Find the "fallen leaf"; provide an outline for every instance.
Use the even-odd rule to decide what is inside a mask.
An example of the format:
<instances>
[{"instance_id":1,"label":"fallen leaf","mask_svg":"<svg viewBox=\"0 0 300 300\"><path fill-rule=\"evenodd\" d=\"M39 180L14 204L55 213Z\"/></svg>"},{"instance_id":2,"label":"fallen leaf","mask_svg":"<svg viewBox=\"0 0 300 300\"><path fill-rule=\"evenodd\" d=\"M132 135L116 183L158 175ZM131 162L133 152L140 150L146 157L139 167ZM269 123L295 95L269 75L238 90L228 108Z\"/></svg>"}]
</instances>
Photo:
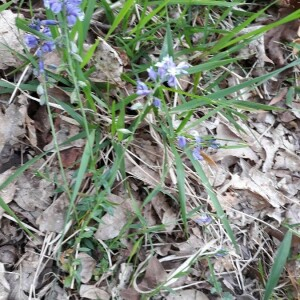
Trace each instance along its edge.
<instances>
[{"instance_id":1,"label":"fallen leaf","mask_svg":"<svg viewBox=\"0 0 300 300\"><path fill-rule=\"evenodd\" d=\"M92 277L93 275L94 270L97 263L92 257L85 253L79 253L77 256L81 263L80 278L81 282L84 283L88 283Z\"/></svg>"},{"instance_id":2,"label":"fallen leaf","mask_svg":"<svg viewBox=\"0 0 300 300\"><path fill-rule=\"evenodd\" d=\"M10 203L12 201L15 194L16 189L16 185L14 183L10 183L10 184L0 191L0 196L6 204ZM4 183L14 172L13 170L8 170L1 174L0 175L0 185ZM0 219L5 211L1 206L0 208Z\"/></svg>"},{"instance_id":3,"label":"fallen leaf","mask_svg":"<svg viewBox=\"0 0 300 300\"><path fill-rule=\"evenodd\" d=\"M93 299L97 300L99 299L104 300L108 300L110 299L110 295L105 291L93 285L88 285L82 284L80 287L80 292L79 290L80 297L89 299Z\"/></svg>"},{"instance_id":4,"label":"fallen leaf","mask_svg":"<svg viewBox=\"0 0 300 300\"><path fill-rule=\"evenodd\" d=\"M165 195L161 193L159 193L154 197L152 198L151 203L153 208L160 219L162 224L165 225L165 230L169 233L171 233L175 227L177 223L176 213L175 212L171 206L166 202Z\"/></svg>"},{"instance_id":5,"label":"fallen leaf","mask_svg":"<svg viewBox=\"0 0 300 300\"><path fill-rule=\"evenodd\" d=\"M61 233L64 227L67 209L69 205L69 202L65 194L63 194L58 198L48 207L45 210L36 220L36 224L39 225L39 230L43 232L54 232Z\"/></svg>"},{"instance_id":6,"label":"fallen leaf","mask_svg":"<svg viewBox=\"0 0 300 300\"><path fill-rule=\"evenodd\" d=\"M142 281L138 286L140 290L146 291L150 291L154 289L162 283L163 283L166 278L167 278L167 274L165 270L162 265L156 257L152 257L149 261L148 265L146 269L145 275Z\"/></svg>"},{"instance_id":7,"label":"fallen leaf","mask_svg":"<svg viewBox=\"0 0 300 300\"><path fill-rule=\"evenodd\" d=\"M99 44L91 60L91 66L95 66L96 71L91 74L90 79L96 82L109 82L114 83L119 85L123 85L121 78L121 74L123 73L123 62L118 53L118 52L103 39L99 37Z\"/></svg>"},{"instance_id":8,"label":"fallen leaf","mask_svg":"<svg viewBox=\"0 0 300 300\"><path fill-rule=\"evenodd\" d=\"M17 67L21 66L22 62L18 59L16 55L14 55L14 51L18 52L23 54L23 47L20 41L21 37L20 38L19 30L16 26L16 17L23 18L23 16L19 14L15 14L10 10L5 10L0 13L0 69L3 70L7 69L9 67ZM10 51L11 48L13 51Z\"/></svg>"},{"instance_id":9,"label":"fallen leaf","mask_svg":"<svg viewBox=\"0 0 300 300\"><path fill-rule=\"evenodd\" d=\"M6 144L12 146L19 142L19 138L23 137L26 133L24 125L25 123L25 117L27 112L15 104L12 104L6 108L4 115L0 109L0 154Z\"/></svg>"},{"instance_id":10,"label":"fallen leaf","mask_svg":"<svg viewBox=\"0 0 300 300\"><path fill-rule=\"evenodd\" d=\"M27 211L34 211L38 208L44 210L52 203L51 197L53 194L54 187L54 183L50 182L45 179L34 176L31 171L27 170L18 178L16 183L17 189L15 194L14 201L22 208Z\"/></svg>"},{"instance_id":11,"label":"fallen leaf","mask_svg":"<svg viewBox=\"0 0 300 300\"><path fill-rule=\"evenodd\" d=\"M3 263L0 263L0 300L8 300L9 298L10 290L10 286L5 276L6 271Z\"/></svg>"},{"instance_id":12,"label":"fallen leaf","mask_svg":"<svg viewBox=\"0 0 300 300\"><path fill-rule=\"evenodd\" d=\"M209 300L209 298L203 293L195 289L187 289L189 290L185 290L173 292L168 295L165 299L168 300Z\"/></svg>"},{"instance_id":13,"label":"fallen leaf","mask_svg":"<svg viewBox=\"0 0 300 300\"><path fill-rule=\"evenodd\" d=\"M132 210L129 199L124 199L115 195L110 195L108 200L115 204L112 216L109 212L102 217L97 230L95 234L95 239L106 240L114 238L119 234L121 230L128 220L128 214L132 213Z\"/></svg>"}]
</instances>

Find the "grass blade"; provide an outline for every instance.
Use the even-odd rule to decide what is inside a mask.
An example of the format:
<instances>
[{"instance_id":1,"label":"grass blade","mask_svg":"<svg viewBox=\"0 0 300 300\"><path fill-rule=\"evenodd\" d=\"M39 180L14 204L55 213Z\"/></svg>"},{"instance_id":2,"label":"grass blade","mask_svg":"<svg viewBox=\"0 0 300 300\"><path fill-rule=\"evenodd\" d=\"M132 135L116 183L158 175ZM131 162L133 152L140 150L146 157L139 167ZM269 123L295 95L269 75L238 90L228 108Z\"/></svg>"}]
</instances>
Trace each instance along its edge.
<instances>
[{"instance_id":1,"label":"grass blade","mask_svg":"<svg viewBox=\"0 0 300 300\"><path fill-rule=\"evenodd\" d=\"M195 169L201 180L201 182L205 188L207 193L208 194L217 213L217 215L221 221L225 229L237 252L239 252L238 246L229 222L221 205L204 171L200 163L196 160L194 158L192 154L190 149L189 149L185 152L192 163Z\"/></svg>"},{"instance_id":2,"label":"grass blade","mask_svg":"<svg viewBox=\"0 0 300 300\"><path fill-rule=\"evenodd\" d=\"M184 227L184 228L186 235L188 232L187 220L186 207L186 202L185 183L185 175L183 163L181 158L174 145L172 145L172 151L175 156L175 159L176 167L178 184L179 198L181 215Z\"/></svg>"},{"instance_id":3,"label":"grass blade","mask_svg":"<svg viewBox=\"0 0 300 300\"><path fill-rule=\"evenodd\" d=\"M292 231L288 230L279 248L276 256L274 260L274 263L271 269L269 278L265 289L264 300L269 300L272 295L273 291L277 284L284 267L290 252L291 245L292 239Z\"/></svg>"},{"instance_id":4,"label":"grass blade","mask_svg":"<svg viewBox=\"0 0 300 300\"><path fill-rule=\"evenodd\" d=\"M132 7L133 3L134 5L135 0L129 0L127 1L126 1L123 7L116 18L115 19L110 29L105 38L106 41L114 31L122 21L123 20L125 16Z\"/></svg>"}]
</instances>

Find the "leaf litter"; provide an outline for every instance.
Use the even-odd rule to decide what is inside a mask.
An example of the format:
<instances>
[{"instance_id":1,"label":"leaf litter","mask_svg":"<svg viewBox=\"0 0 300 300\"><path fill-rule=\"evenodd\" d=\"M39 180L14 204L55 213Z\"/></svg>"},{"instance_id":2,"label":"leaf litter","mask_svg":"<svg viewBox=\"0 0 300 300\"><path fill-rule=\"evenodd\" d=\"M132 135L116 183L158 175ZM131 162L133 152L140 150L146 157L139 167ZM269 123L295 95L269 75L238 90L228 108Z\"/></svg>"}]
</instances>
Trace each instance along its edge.
<instances>
[{"instance_id":1,"label":"leaf litter","mask_svg":"<svg viewBox=\"0 0 300 300\"><path fill-rule=\"evenodd\" d=\"M209 256L224 288L239 298L241 294L254 290L261 279L258 274L248 275L251 270L258 267L257 256L261 255L263 244L269 249L271 257L278 244L277 233L266 236L268 226L276 232L287 219L292 224L299 224L299 126L298 97L294 97L291 103L287 104L288 87L282 87L284 79L282 75L270 81L264 90L243 94L242 100L247 101L252 97L261 102L261 94L272 105L287 105L293 109L284 113L276 112L248 113L248 124L235 120L242 130L238 130L220 115L205 122L198 128L203 134L214 133L219 138L222 148L210 154L218 168L213 168L203 161L203 167L221 202L239 239L238 243L242 251L239 257L235 254L228 238L217 219L213 218L206 224L199 223L199 210L214 217L213 206L200 184L200 178L188 166L185 180L188 218L190 232L188 238L182 234L178 203L171 201L178 196L173 169L174 156L170 155L168 163L164 159L164 148L161 138L155 133L153 120L149 119L137 132L137 136L125 156L126 171L132 191L131 197L116 188L107 199L114 207L112 211L103 215L93 235L104 248L105 243L118 237L130 220L137 221L136 211L140 211L149 227L160 226L164 230L155 232L150 243L146 242L139 249L131 240L121 239L121 246L129 251L104 249L108 252L109 267L102 279L96 274L100 255L96 250L92 255L78 251L76 257L78 261L81 283L79 297L90 299L110 299L112 294L118 295L119 299L140 299L140 295L149 293L161 285L175 289L169 294L169 288L162 290L160 299L207 299L211 286L198 278L209 278L210 274L206 260L198 260L185 275L191 259ZM28 299L28 295L37 293L35 299L69 299L70 294L50 275L56 268L53 260L57 253L53 245L66 225L66 215L70 202L64 193L58 194L56 190L60 180L56 162L43 159L28 169L0 192L1 197L28 227L35 229L35 241L18 232L18 226L1 210L0 256L1 282L0 293L1 299ZM33 149L53 150L54 144L47 119L48 114L44 107L33 108L29 99L21 95L12 105L0 107L0 144L1 164L0 185L15 172L13 171L33 155ZM261 75L262 69L277 69L286 64L288 51L280 44L296 40L300 22L297 20L271 30L253 42L239 54L246 60L256 60L253 77ZM121 78L126 59L122 59L115 47L101 39L92 64L98 69L91 77L96 82L108 82L116 84L122 89L125 85ZM65 118L58 109L55 121L56 137L60 145L81 132L80 125ZM78 139L61 148L63 168L76 168L85 144L85 139ZM297 293L300 287L294 278L299 278L299 262L291 259L287 266L287 273ZM8 10L1 13L2 31L8 26L15 34L14 21L15 15ZM13 56L1 59L0 69L4 70L11 66L18 67L20 62ZM161 189L152 200L144 205L145 190L162 185ZM67 103L71 95L55 89L49 92L55 97L63 97ZM134 272L132 264L123 262L132 258L132 253L137 254L138 265ZM15 46L16 40L7 40L4 32L3 37L8 46L18 51ZM228 79L228 86L236 85L238 76L234 75ZM170 172L161 180L165 163L169 164ZM287 15L289 9L280 8L279 19ZM49 64L61 64L58 57L49 58ZM216 256L225 248L228 254L224 257ZM139 235L128 228L127 234L133 234L137 240ZM241 148L233 148L238 144L248 145ZM73 170L67 175L71 182ZM289 70L284 75L292 74L295 70ZM188 287L183 290L175 290L179 287ZM15 152L21 160L16 161ZM189 288L190 284L199 288ZM222 277L224 271L228 275Z\"/></svg>"}]
</instances>

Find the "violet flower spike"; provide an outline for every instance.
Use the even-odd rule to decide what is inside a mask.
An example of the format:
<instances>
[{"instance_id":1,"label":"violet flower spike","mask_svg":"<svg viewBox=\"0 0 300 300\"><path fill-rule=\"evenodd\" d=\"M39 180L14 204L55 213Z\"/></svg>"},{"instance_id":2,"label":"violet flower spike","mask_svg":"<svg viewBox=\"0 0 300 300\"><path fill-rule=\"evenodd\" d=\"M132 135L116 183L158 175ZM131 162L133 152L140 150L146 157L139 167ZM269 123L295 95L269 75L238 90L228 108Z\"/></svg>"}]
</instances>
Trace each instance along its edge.
<instances>
[{"instance_id":1,"label":"violet flower spike","mask_svg":"<svg viewBox=\"0 0 300 300\"><path fill-rule=\"evenodd\" d=\"M204 214L199 217L195 219L195 222L199 225L201 226L210 224L212 222L212 218L208 215L206 214Z\"/></svg>"},{"instance_id":2,"label":"violet flower spike","mask_svg":"<svg viewBox=\"0 0 300 300\"><path fill-rule=\"evenodd\" d=\"M39 39L38 38L31 34L26 34L24 37L24 41L27 47L31 49L32 48L33 48L37 47L39 43Z\"/></svg>"},{"instance_id":3,"label":"violet flower spike","mask_svg":"<svg viewBox=\"0 0 300 300\"><path fill-rule=\"evenodd\" d=\"M173 60L173 58L168 55L163 58L161 62L156 63L155 66L158 67L157 73L161 80L163 82L167 81L168 85L172 87L176 87L178 84L177 78L176 77L183 74L188 74L188 72L184 69L186 69L190 66L187 63L183 62L179 63L176 67L176 65Z\"/></svg>"},{"instance_id":4,"label":"violet flower spike","mask_svg":"<svg viewBox=\"0 0 300 300\"><path fill-rule=\"evenodd\" d=\"M154 70L152 66L151 67L147 69L148 75L151 80L156 81L157 77L158 77L158 73Z\"/></svg>"},{"instance_id":5,"label":"violet flower spike","mask_svg":"<svg viewBox=\"0 0 300 300\"><path fill-rule=\"evenodd\" d=\"M52 52L55 48L56 47L54 42L52 41L46 41L46 43L45 41L41 47L41 49L43 53L47 53Z\"/></svg>"},{"instance_id":6,"label":"violet flower spike","mask_svg":"<svg viewBox=\"0 0 300 300\"><path fill-rule=\"evenodd\" d=\"M136 94L138 94L140 96L146 96L150 94L151 92L151 90L149 90L146 84L140 81L138 81L137 84L137 90Z\"/></svg>"},{"instance_id":7,"label":"violet flower spike","mask_svg":"<svg viewBox=\"0 0 300 300\"><path fill-rule=\"evenodd\" d=\"M199 146L195 148L194 149L192 152L192 154L195 160L202 160L204 159L200 153L201 150Z\"/></svg>"},{"instance_id":8,"label":"violet flower spike","mask_svg":"<svg viewBox=\"0 0 300 300\"><path fill-rule=\"evenodd\" d=\"M64 4L62 1L58 0L44 0L44 4L45 8L49 9L55 14L57 14L61 12L63 8L63 4Z\"/></svg>"},{"instance_id":9,"label":"violet flower spike","mask_svg":"<svg viewBox=\"0 0 300 300\"><path fill-rule=\"evenodd\" d=\"M220 146L220 145L214 138L212 141L211 139L209 146L214 149L218 149Z\"/></svg>"},{"instance_id":10,"label":"violet flower spike","mask_svg":"<svg viewBox=\"0 0 300 300\"><path fill-rule=\"evenodd\" d=\"M155 97L153 99L152 105L153 103L153 106L157 107L155 108L160 108L161 106L161 100Z\"/></svg>"},{"instance_id":11,"label":"violet flower spike","mask_svg":"<svg viewBox=\"0 0 300 300\"><path fill-rule=\"evenodd\" d=\"M187 142L185 137L183 136L178 136L177 140L178 144L178 145L180 148L184 148L186 146Z\"/></svg>"}]
</instances>

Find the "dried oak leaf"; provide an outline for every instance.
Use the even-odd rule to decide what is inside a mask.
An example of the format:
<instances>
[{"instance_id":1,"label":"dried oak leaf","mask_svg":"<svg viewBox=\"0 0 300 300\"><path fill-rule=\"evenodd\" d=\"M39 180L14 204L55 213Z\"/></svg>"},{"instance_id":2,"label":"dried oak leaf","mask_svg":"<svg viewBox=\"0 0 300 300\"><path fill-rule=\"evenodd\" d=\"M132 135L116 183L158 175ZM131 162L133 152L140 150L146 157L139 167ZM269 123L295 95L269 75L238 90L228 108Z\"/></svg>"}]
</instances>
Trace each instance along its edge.
<instances>
[{"instance_id":1,"label":"dried oak leaf","mask_svg":"<svg viewBox=\"0 0 300 300\"><path fill-rule=\"evenodd\" d=\"M109 195L109 201L115 204L115 207L112 214L106 213L102 218L97 230L95 234L95 239L106 240L111 239L117 237L123 227L126 223L128 219L128 214L131 214L133 212L130 201L129 199L124 199L115 195Z\"/></svg>"},{"instance_id":2,"label":"dried oak leaf","mask_svg":"<svg viewBox=\"0 0 300 300\"><path fill-rule=\"evenodd\" d=\"M168 295L165 299L168 300L209 300L209 298L203 293L195 289L187 289L189 290L185 290L173 292Z\"/></svg>"},{"instance_id":3,"label":"dried oak leaf","mask_svg":"<svg viewBox=\"0 0 300 300\"><path fill-rule=\"evenodd\" d=\"M23 16L19 14L15 14L10 10L5 10L0 13L0 69L3 70L7 69L9 67L19 67L22 63L17 57L14 53L16 52L23 53L23 48L22 43L19 41L22 39L19 35L18 29L15 24L16 18Z\"/></svg>"},{"instance_id":4,"label":"dried oak leaf","mask_svg":"<svg viewBox=\"0 0 300 300\"><path fill-rule=\"evenodd\" d=\"M92 257L85 253L79 253L77 257L80 261L81 264L80 277L82 283L88 283L92 277L93 275L94 270L97 263Z\"/></svg>"},{"instance_id":5,"label":"dried oak leaf","mask_svg":"<svg viewBox=\"0 0 300 300\"><path fill-rule=\"evenodd\" d=\"M54 187L54 183L50 182L45 179L39 178L33 175L31 171L25 171L18 179L16 183L17 187L17 190L15 194L14 201L22 208L27 211L36 211L38 207L41 210L45 210L51 203L51 197L53 193Z\"/></svg>"},{"instance_id":6,"label":"dried oak leaf","mask_svg":"<svg viewBox=\"0 0 300 300\"><path fill-rule=\"evenodd\" d=\"M6 274L5 268L3 263L0 263L0 299L3 300L9 299L10 288L10 284L9 283L5 277L5 272Z\"/></svg>"},{"instance_id":7,"label":"dried oak leaf","mask_svg":"<svg viewBox=\"0 0 300 300\"><path fill-rule=\"evenodd\" d=\"M123 72L123 62L119 55L117 51L102 38L98 37L99 39L99 44L91 60L91 66L95 66L96 71L91 74L90 79L96 82L109 82L114 83L118 85L124 85L121 79L121 75Z\"/></svg>"},{"instance_id":8,"label":"dried oak leaf","mask_svg":"<svg viewBox=\"0 0 300 300\"><path fill-rule=\"evenodd\" d=\"M10 104L4 114L0 109L0 154L2 157L2 152L5 146L9 146L10 147L14 145L18 142L20 138L24 136L26 132L24 127L26 114L27 114L26 109L23 105L19 106L15 104Z\"/></svg>"},{"instance_id":9,"label":"dried oak leaf","mask_svg":"<svg viewBox=\"0 0 300 300\"><path fill-rule=\"evenodd\" d=\"M146 270L145 275L142 281L138 286L140 290L145 291L150 291L154 289L166 280L167 276L167 274L165 270L162 265L156 257L152 257L150 260Z\"/></svg>"},{"instance_id":10,"label":"dried oak leaf","mask_svg":"<svg viewBox=\"0 0 300 300\"><path fill-rule=\"evenodd\" d=\"M69 202L65 194L63 194L58 198L37 218L36 223L38 226L39 224L39 230L43 232L47 231L60 233L63 230L65 222L65 218L68 206L69 206Z\"/></svg>"},{"instance_id":11,"label":"dried oak leaf","mask_svg":"<svg viewBox=\"0 0 300 300\"><path fill-rule=\"evenodd\" d=\"M110 299L110 295L105 291L93 285L88 285L82 284L79 292L81 299L85 298L88 299L95 299L95 300L99 299L104 300L108 300Z\"/></svg>"}]
</instances>

